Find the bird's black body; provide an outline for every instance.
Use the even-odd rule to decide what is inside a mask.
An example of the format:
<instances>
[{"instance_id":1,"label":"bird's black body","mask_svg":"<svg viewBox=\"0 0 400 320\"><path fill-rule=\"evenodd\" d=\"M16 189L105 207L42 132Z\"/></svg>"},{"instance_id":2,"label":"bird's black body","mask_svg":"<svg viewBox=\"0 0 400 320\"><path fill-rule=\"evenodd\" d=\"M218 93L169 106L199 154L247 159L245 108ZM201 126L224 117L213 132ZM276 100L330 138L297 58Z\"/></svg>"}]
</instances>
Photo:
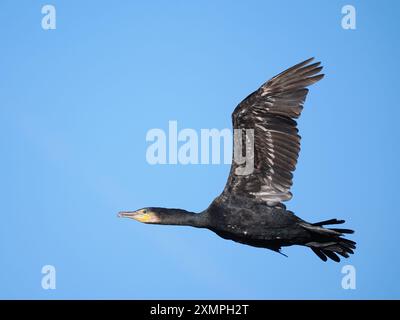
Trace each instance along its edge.
<instances>
[{"instance_id":1,"label":"bird's black body","mask_svg":"<svg viewBox=\"0 0 400 320\"><path fill-rule=\"evenodd\" d=\"M205 211L198 214L179 209L153 208L146 208L132 212L122 212L122 216L130 217L142 222L173 225L183 225L210 229L222 238L257 247L267 248L279 252L281 247L295 245L307 246L324 261L329 258L335 261L341 261L337 254L347 258L355 248L355 242L344 238L344 234L353 233L351 229L327 228L323 226L344 223L344 221L333 219L315 223L308 223L287 210L282 202L291 199L292 173L295 169L300 148L300 138L295 120L300 116L308 90L306 87L322 79L323 75L318 73L322 70L319 62L310 64L311 58L286 70L268 81L242 101L235 109L232 115L233 128L237 130L251 129L253 133L252 138L245 136L241 142L252 141L254 145L254 152L249 154L254 167L249 171L242 171L242 163L233 161L227 183L221 195L216 198ZM242 155L248 151L246 143L242 143L239 150Z\"/></svg>"},{"instance_id":2,"label":"bird's black body","mask_svg":"<svg viewBox=\"0 0 400 320\"><path fill-rule=\"evenodd\" d=\"M205 213L208 217L208 228L224 238L232 240L237 242L254 246L268 248L277 251L283 246L288 246L294 244L306 243L310 238L308 232L299 225L305 222L297 217L291 212L286 210L283 205L270 206L262 202L254 201L249 201L245 198L233 196L224 197L222 196L215 199Z\"/></svg>"},{"instance_id":3,"label":"bird's black body","mask_svg":"<svg viewBox=\"0 0 400 320\"><path fill-rule=\"evenodd\" d=\"M279 252L282 247L294 245L302 245L311 247L324 261L325 254L337 260L335 256L330 253L329 247L333 247L335 252L345 257L355 248L355 242L339 237L344 233L351 233L351 230L343 229L330 229L320 228L324 224L334 224L343 222L335 219L317 224L311 224L298 217L290 211L282 204L271 206L259 201L249 201L245 198L231 195L222 195L213 201L207 210L199 215L205 215L207 228L213 231L223 238L256 247L267 248Z\"/></svg>"}]
</instances>

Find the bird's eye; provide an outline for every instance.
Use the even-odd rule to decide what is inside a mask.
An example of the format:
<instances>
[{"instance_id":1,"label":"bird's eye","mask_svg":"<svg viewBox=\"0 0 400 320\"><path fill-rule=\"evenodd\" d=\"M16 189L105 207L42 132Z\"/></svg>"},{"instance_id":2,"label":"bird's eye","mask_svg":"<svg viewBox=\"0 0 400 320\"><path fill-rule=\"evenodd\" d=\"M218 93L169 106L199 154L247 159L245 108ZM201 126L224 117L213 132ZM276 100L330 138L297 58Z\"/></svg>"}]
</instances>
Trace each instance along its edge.
<instances>
[{"instance_id":1,"label":"bird's eye","mask_svg":"<svg viewBox=\"0 0 400 320\"><path fill-rule=\"evenodd\" d=\"M143 214L147 213L147 210L143 210L142 212Z\"/></svg>"}]
</instances>

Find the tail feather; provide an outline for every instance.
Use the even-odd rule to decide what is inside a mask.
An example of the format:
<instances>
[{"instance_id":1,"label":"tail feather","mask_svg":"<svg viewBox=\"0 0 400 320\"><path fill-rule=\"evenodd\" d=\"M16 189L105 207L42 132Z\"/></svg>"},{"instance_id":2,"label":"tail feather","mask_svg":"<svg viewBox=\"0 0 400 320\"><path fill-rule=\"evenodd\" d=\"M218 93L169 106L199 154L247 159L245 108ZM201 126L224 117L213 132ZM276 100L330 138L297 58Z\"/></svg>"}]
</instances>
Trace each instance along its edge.
<instances>
[{"instance_id":1,"label":"tail feather","mask_svg":"<svg viewBox=\"0 0 400 320\"><path fill-rule=\"evenodd\" d=\"M331 228L329 229L343 234L353 234L354 232L354 230L349 229L335 228Z\"/></svg>"},{"instance_id":2,"label":"tail feather","mask_svg":"<svg viewBox=\"0 0 400 320\"><path fill-rule=\"evenodd\" d=\"M322 260L325 262L326 260L327 262L327 258L326 256L321 250L313 248L314 247L311 247L312 251Z\"/></svg>"},{"instance_id":3,"label":"tail feather","mask_svg":"<svg viewBox=\"0 0 400 320\"><path fill-rule=\"evenodd\" d=\"M345 222L344 220L331 219L312 224L302 224L300 225L310 232L313 240L304 245L309 246L312 250L321 260L326 261L330 258L332 260L336 262L340 261L339 255L342 257L347 258L354 253L353 249L356 249L356 242L342 237L345 234L351 234L355 232L351 229L331 228L324 228L324 225L341 224Z\"/></svg>"},{"instance_id":4,"label":"tail feather","mask_svg":"<svg viewBox=\"0 0 400 320\"><path fill-rule=\"evenodd\" d=\"M328 256L328 257L336 262L340 262L340 258L336 255L334 251L324 250L324 252L323 250L324 254Z\"/></svg>"},{"instance_id":5,"label":"tail feather","mask_svg":"<svg viewBox=\"0 0 400 320\"><path fill-rule=\"evenodd\" d=\"M342 224L346 221L344 220L332 219L328 219L330 220L326 220L312 224L314 226L333 225L331 224Z\"/></svg>"},{"instance_id":6,"label":"tail feather","mask_svg":"<svg viewBox=\"0 0 400 320\"><path fill-rule=\"evenodd\" d=\"M341 245L344 246L345 246L351 249L356 249L356 242L353 241L348 239L342 238L341 239Z\"/></svg>"}]
</instances>

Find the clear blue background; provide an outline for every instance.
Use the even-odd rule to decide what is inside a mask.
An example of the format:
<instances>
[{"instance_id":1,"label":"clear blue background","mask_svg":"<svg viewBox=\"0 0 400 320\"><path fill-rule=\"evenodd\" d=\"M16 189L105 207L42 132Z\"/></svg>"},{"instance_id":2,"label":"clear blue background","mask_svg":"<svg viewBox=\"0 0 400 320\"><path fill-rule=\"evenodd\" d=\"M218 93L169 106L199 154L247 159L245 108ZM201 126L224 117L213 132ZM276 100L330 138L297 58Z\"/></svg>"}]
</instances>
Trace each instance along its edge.
<instances>
[{"instance_id":1,"label":"clear blue background","mask_svg":"<svg viewBox=\"0 0 400 320\"><path fill-rule=\"evenodd\" d=\"M398 207L399 153L399 14L399 1L140 1L52 1L57 10L57 30L45 31L41 27L43 1L1 1L0 5L0 124L1 164L0 281L0 298L290 298L400 298L399 211ZM167 129L169 120L177 120L179 128L230 128L230 114L237 103L271 76L310 56L316 56L325 66L326 79L311 88L299 126L303 138L300 158L294 181L294 197L287 206L304 219L315 221L336 217L346 219L348 227L356 229L357 253L339 264L321 262L308 248L286 247L287 258L270 251L241 245L221 239L209 231L182 227L150 226L115 217L118 210L154 206L179 207L194 211L202 211L223 190L230 165L149 165L146 161L146 132L152 128ZM357 8L357 30L344 30L341 26L341 7L350 3ZM41 267L47 264L55 265L57 272L57 290L41 289ZM357 272L357 290L343 290L341 268L346 264L355 265Z\"/></svg>"}]
</instances>

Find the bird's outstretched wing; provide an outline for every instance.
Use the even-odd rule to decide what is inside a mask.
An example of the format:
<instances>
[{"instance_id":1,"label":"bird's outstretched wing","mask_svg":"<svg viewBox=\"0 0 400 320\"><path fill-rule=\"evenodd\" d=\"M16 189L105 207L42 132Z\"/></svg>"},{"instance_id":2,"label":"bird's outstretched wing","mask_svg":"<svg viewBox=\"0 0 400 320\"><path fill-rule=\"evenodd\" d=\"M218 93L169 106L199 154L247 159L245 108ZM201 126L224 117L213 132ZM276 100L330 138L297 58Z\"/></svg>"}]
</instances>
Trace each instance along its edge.
<instances>
[{"instance_id":1,"label":"bird's outstretched wing","mask_svg":"<svg viewBox=\"0 0 400 320\"><path fill-rule=\"evenodd\" d=\"M235 109L232 115L233 129L253 129L253 135L254 147L253 152L254 168L250 174L238 174L237 168L245 166L233 161L229 177L226 185L223 194L233 194L257 199L272 205L291 199L290 189L292 184L292 173L295 169L300 148L300 138L295 120L300 116L308 90L306 87L322 79L324 75L319 73L322 69L319 62L310 64L313 57L292 67L272 78L242 101ZM245 146L242 142L242 155L244 155Z\"/></svg>"}]
</instances>

